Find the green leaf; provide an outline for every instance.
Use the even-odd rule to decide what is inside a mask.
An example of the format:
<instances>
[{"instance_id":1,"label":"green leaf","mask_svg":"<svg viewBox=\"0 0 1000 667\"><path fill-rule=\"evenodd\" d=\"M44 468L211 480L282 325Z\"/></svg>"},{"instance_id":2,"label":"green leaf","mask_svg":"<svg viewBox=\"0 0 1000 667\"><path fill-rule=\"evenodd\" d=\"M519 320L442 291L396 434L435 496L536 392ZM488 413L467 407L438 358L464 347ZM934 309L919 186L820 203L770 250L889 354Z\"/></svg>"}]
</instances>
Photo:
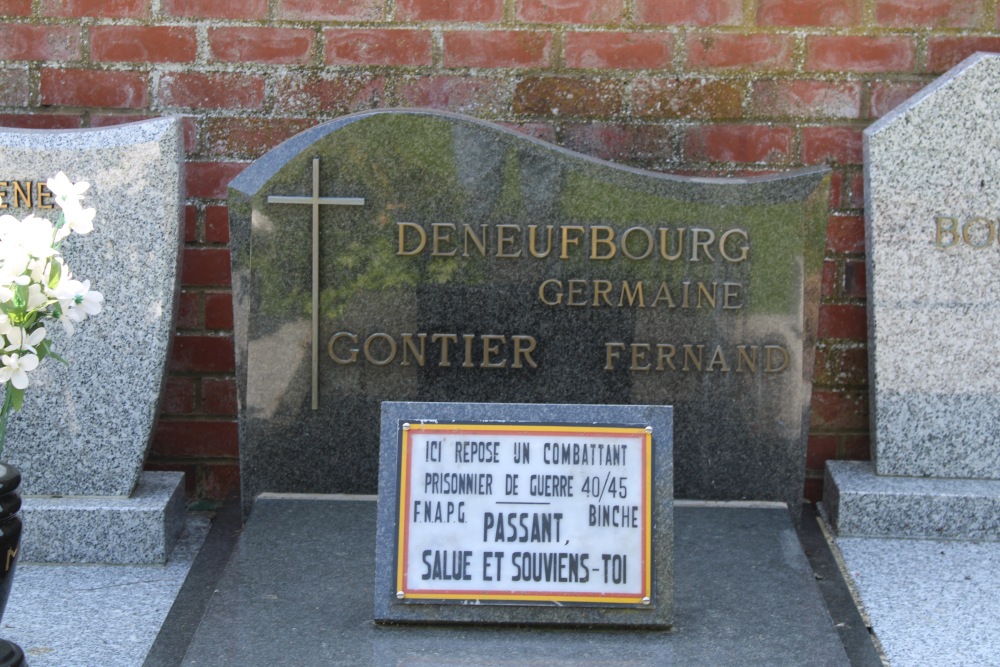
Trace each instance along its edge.
<instances>
[{"instance_id":1,"label":"green leaf","mask_svg":"<svg viewBox=\"0 0 1000 667\"><path fill-rule=\"evenodd\" d=\"M25 390L16 388L12 385L8 384L6 391L10 393L11 397L11 406L14 411L19 411L23 405Z\"/></svg>"},{"instance_id":2,"label":"green leaf","mask_svg":"<svg viewBox=\"0 0 1000 667\"><path fill-rule=\"evenodd\" d=\"M49 289L54 289L58 285L61 275L62 264L56 261L50 261L51 271L49 276L48 285Z\"/></svg>"}]
</instances>

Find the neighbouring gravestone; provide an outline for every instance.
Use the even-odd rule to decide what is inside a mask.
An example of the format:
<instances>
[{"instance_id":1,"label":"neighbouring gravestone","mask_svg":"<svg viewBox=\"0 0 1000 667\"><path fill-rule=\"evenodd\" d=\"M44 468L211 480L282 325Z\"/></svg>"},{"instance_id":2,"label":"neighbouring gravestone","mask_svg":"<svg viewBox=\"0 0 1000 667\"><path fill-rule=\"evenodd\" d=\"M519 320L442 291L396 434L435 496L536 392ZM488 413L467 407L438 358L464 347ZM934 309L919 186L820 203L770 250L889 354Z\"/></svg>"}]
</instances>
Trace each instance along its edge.
<instances>
[{"instance_id":1,"label":"neighbouring gravestone","mask_svg":"<svg viewBox=\"0 0 1000 667\"><path fill-rule=\"evenodd\" d=\"M1000 539L1000 375L996 367L1000 342L995 334L1000 318L1000 301L992 279L1000 273L1000 215L1000 56L981 53L968 59L865 131L865 150L870 380L874 463L829 462L824 497L841 535L884 535Z\"/></svg>"},{"instance_id":2,"label":"neighbouring gravestone","mask_svg":"<svg viewBox=\"0 0 1000 667\"><path fill-rule=\"evenodd\" d=\"M673 562L672 409L666 406L476 404L387 402L382 405L378 523L375 570L374 617L376 621L570 624L669 627L673 619Z\"/></svg>"},{"instance_id":3,"label":"neighbouring gravestone","mask_svg":"<svg viewBox=\"0 0 1000 667\"><path fill-rule=\"evenodd\" d=\"M828 169L818 168L759 178L712 179L679 177L635 170L591 159L471 118L422 110L362 113L318 126L287 141L251 165L231 183L229 194L243 497L246 509L262 491L374 493L376 486L380 402L385 401L646 404L674 406L675 492L680 498L781 500L796 508L801 494L827 205Z\"/></svg>"},{"instance_id":4,"label":"neighbouring gravestone","mask_svg":"<svg viewBox=\"0 0 1000 667\"><path fill-rule=\"evenodd\" d=\"M32 374L23 409L11 416L3 458L22 469L25 529L22 558L35 561L164 562L183 523L183 473L141 472L149 446L165 376L177 299L183 211L183 152L179 119L169 118L93 130L44 131L0 129L0 193L3 212L23 219L28 213L55 218L58 212L46 197L45 179L63 170L71 180L91 183L85 202L98 210L92 234L68 239L62 250L70 266L105 295L103 312L82 324L73 337L67 337L59 325L47 327L55 350L70 362L68 367L50 359Z\"/></svg>"}]
</instances>

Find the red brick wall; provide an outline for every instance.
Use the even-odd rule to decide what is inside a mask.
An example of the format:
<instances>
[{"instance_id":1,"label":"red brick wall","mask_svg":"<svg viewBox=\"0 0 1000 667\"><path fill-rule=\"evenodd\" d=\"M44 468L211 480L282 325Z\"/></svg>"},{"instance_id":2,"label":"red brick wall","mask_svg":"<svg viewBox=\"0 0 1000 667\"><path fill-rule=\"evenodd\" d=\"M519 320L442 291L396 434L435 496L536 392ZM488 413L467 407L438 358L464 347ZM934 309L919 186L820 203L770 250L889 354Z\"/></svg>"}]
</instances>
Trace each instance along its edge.
<instances>
[{"instance_id":1,"label":"red brick wall","mask_svg":"<svg viewBox=\"0 0 1000 667\"><path fill-rule=\"evenodd\" d=\"M861 130L974 50L1000 49L997 0L0 0L0 124L24 127L93 127L164 114L184 115L188 156L188 200L183 289L169 384L148 467L186 470L191 497L219 498L238 484L226 185L247 163L301 129L349 112L376 107L419 106L449 109L500 122L585 153L653 169L708 173L749 173L827 162L834 170L808 465L807 497L817 498L824 459L868 457L868 436Z\"/></svg>"}]
</instances>

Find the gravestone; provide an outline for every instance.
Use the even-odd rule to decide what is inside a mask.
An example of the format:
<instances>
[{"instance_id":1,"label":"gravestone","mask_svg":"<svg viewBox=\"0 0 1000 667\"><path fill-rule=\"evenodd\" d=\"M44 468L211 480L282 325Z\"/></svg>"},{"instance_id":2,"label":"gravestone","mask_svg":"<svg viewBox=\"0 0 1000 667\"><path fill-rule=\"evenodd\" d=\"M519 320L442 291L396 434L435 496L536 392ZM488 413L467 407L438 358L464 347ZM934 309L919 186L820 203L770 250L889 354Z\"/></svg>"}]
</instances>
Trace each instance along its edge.
<instances>
[{"instance_id":1,"label":"gravestone","mask_svg":"<svg viewBox=\"0 0 1000 667\"><path fill-rule=\"evenodd\" d=\"M994 363L1000 354L1000 343L995 334L1000 317L1000 302L991 280L1000 272L997 204L1000 199L1000 56L977 53L865 131L866 214L873 463L829 462L825 487L826 505L841 535L1000 539L1000 376Z\"/></svg>"},{"instance_id":2,"label":"gravestone","mask_svg":"<svg viewBox=\"0 0 1000 667\"><path fill-rule=\"evenodd\" d=\"M266 154L232 182L229 193L243 501L247 510L260 492L373 493L377 487L379 408L382 401L629 404L674 406L675 493L688 498L778 500L796 509L801 495L827 203L828 169L816 168L757 178L688 178L641 171L599 161L470 118L429 111L380 111L353 115L309 129Z\"/></svg>"},{"instance_id":3,"label":"gravestone","mask_svg":"<svg viewBox=\"0 0 1000 667\"><path fill-rule=\"evenodd\" d=\"M0 188L6 213L19 218L32 214L55 219L59 212L43 197L45 180L61 170L73 181L89 181L85 204L98 210L92 234L68 238L62 250L70 267L105 296L103 312L80 325L73 337L66 336L59 324L47 327L54 349L69 362L68 367L49 359L33 373L22 410L11 415L3 457L21 469L25 533L21 558L31 561L144 563L164 562L183 523L183 473L141 472L149 448L165 376L177 300L183 207L183 153L179 119L167 118L101 129L46 131L7 129L0 130Z\"/></svg>"}]
</instances>

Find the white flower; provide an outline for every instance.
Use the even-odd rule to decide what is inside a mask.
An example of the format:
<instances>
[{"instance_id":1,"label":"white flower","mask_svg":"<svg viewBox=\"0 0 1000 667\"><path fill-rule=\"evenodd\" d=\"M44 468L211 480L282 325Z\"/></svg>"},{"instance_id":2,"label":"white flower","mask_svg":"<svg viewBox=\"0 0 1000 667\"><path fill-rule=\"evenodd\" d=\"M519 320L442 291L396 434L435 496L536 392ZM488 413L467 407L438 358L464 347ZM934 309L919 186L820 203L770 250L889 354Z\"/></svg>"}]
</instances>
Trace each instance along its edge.
<instances>
[{"instance_id":1,"label":"white flower","mask_svg":"<svg viewBox=\"0 0 1000 667\"><path fill-rule=\"evenodd\" d=\"M55 195L56 202L59 206L65 209L65 204L72 202L78 204L83 197L83 193L89 189L90 184L84 180L74 184L70 181L63 171L59 171L54 178L47 179L47 188Z\"/></svg>"},{"instance_id":2,"label":"white flower","mask_svg":"<svg viewBox=\"0 0 1000 667\"><path fill-rule=\"evenodd\" d=\"M59 303L63 315L60 319L70 336L74 332L71 323L67 327L67 322L83 322L87 317L100 313L102 309L103 295L99 291L90 290L90 281L86 280L82 282L69 278L61 281L50 293Z\"/></svg>"},{"instance_id":3,"label":"white flower","mask_svg":"<svg viewBox=\"0 0 1000 667\"><path fill-rule=\"evenodd\" d=\"M40 327L28 334L23 328L18 327L14 327L9 331L5 335L10 344L3 350L8 352L19 351L27 351L33 353L38 352L35 348L41 341L45 339L47 333L44 327Z\"/></svg>"},{"instance_id":4,"label":"white flower","mask_svg":"<svg viewBox=\"0 0 1000 667\"><path fill-rule=\"evenodd\" d=\"M0 384L5 383L9 380L16 389L25 389L29 383L27 372L34 370L38 367L39 361L38 357L34 354L27 354L22 357L16 353L9 355L3 355L0 359L4 365L0 370Z\"/></svg>"}]
</instances>

